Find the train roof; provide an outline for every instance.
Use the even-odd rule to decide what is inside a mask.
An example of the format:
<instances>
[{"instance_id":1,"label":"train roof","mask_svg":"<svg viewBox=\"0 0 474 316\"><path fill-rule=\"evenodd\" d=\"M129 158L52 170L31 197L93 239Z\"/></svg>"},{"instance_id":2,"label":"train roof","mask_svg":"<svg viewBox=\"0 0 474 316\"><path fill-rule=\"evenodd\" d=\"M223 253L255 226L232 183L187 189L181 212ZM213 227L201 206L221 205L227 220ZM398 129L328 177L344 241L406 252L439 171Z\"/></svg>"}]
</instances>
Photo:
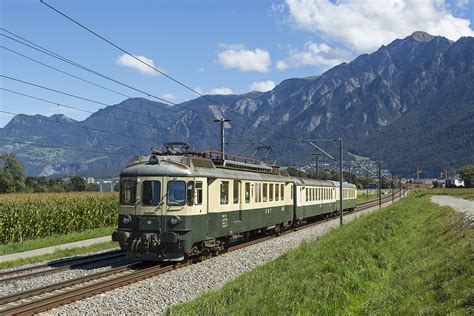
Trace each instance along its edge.
<instances>
[{"instance_id":1,"label":"train roof","mask_svg":"<svg viewBox=\"0 0 474 316\"><path fill-rule=\"evenodd\" d=\"M297 177L293 177L294 180L296 185L300 185L300 186L304 185L319 186L334 187L334 185L331 181L314 179Z\"/></svg>"},{"instance_id":2,"label":"train roof","mask_svg":"<svg viewBox=\"0 0 474 316\"><path fill-rule=\"evenodd\" d=\"M345 188L357 188L356 185L352 184L353 183L344 182L342 184L344 189ZM339 188L340 182L338 181L328 180L328 181L333 183L335 187Z\"/></svg>"},{"instance_id":3,"label":"train roof","mask_svg":"<svg viewBox=\"0 0 474 316\"><path fill-rule=\"evenodd\" d=\"M181 156L156 156L156 163L150 163L151 156L139 156L123 170L119 176L123 177L150 176L189 177L199 177L222 178L263 181L288 182L293 182L292 178L285 172L281 171L270 173L261 168L265 166L253 165L248 165L246 170L242 169L242 163L236 166L235 162L226 163L226 161L220 166L215 164L211 159L199 157Z\"/></svg>"}]
</instances>

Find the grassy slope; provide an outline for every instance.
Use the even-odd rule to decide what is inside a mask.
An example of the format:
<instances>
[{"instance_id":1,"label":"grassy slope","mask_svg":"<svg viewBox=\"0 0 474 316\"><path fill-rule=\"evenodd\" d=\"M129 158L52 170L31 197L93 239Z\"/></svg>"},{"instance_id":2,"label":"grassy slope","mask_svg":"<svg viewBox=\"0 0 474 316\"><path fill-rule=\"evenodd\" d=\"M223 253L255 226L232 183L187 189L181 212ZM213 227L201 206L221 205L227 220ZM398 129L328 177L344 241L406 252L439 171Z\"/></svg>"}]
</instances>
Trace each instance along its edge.
<instances>
[{"instance_id":1,"label":"grassy slope","mask_svg":"<svg viewBox=\"0 0 474 316\"><path fill-rule=\"evenodd\" d=\"M474 268L472 247L474 238L473 230L466 225L462 216L445 207L440 207L431 203L425 194L415 194L391 207L363 217L312 242L307 243L272 262L256 269L227 284L220 291L208 293L191 302L173 307L167 312L171 314L331 314L355 313L398 314L445 314L449 312L464 314L474 314L474 294L472 290Z\"/></svg>"}]
</instances>

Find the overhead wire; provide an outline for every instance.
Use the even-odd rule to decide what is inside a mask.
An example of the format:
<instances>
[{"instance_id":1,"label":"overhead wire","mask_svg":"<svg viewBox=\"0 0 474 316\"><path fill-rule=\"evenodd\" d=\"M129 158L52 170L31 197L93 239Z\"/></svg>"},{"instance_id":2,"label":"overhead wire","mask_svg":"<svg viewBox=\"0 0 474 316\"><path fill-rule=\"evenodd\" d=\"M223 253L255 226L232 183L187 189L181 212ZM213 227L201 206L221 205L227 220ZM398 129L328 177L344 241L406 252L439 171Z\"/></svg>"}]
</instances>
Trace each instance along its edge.
<instances>
[{"instance_id":1,"label":"overhead wire","mask_svg":"<svg viewBox=\"0 0 474 316\"><path fill-rule=\"evenodd\" d=\"M166 73L153 66L132 54L128 51L116 44L89 28L57 9L47 3L43 0L40 0L40 2L51 9L82 28L92 34L129 56L133 58L137 61L176 83L181 86L189 90L215 104L228 110L241 117L245 119L249 119L249 118L218 102L214 100L207 95L200 92L181 81Z\"/></svg>"},{"instance_id":2,"label":"overhead wire","mask_svg":"<svg viewBox=\"0 0 474 316\"><path fill-rule=\"evenodd\" d=\"M149 141L149 142L153 143L156 141L153 139L149 138L135 137L137 136L131 137L130 136L130 135L99 129L87 126L83 126L71 123L72 122L68 122L52 119L47 117L43 117L42 120L49 121L53 123L59 123L57 124L67 125L88 130L95 131L112 134L114 135L141 140ZM20 115L23 113L17 113L8 111L0 110L0 113L2 113L17 116L15 115ZM33 117L31 116L26 115L26 117L33 119Z\"/></svg>"},{"instance_id":3,"label":"overhead wire","mask_svg":"<svg viewBox=\"0 0 474 316\"><path fill-rule=\"evenodd\" d=\"M32 86L39 88L68 96L75 98L92 103L101 105L106 106L113 106L113 107L129 113L140 115L150 118L153 118L157 120L166 122L171 124L175 123L168 120L155 116L148 114L138 112L123 108L116 105L112 105L95 100L83 97L73 94L48 87L16 78L0 74L0 78L1 77L14 81L15 81Z\"/></svg>"},{"instance_id":4,"label":"overhead wire","mask_svg":"<svg viewBox=\"0 0 474 316\"><path fill-rule=\"evenodd\" d=\"M95 112L81 108L73 106L67 105L66 104L53 101L38 97L34 96L30 94L24 93L9 89L1 87L0 86L0 90L6 91L15 94L19 95L40 101L51 104L66 108L75 110L104 117L116 120L127 122L131 124L143 126L150 128L154 128L151 126L137 122L132 121L125 119L113 116L105 115L98 112Z\"/></svg>"}]
</instances>

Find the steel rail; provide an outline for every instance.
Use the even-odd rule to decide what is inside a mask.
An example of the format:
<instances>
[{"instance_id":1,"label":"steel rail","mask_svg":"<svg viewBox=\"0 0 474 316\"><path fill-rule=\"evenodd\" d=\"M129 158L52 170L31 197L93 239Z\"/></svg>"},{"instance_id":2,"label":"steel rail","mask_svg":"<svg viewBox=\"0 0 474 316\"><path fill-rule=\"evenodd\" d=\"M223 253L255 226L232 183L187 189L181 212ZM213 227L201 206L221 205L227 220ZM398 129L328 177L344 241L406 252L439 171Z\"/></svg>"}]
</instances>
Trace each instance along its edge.
<instances>
[{"instance_id":1,"label":"steel rail","mask_svg":"<svg viewBox=\"0 0 474 316\"><path fill-rule=\"evenodd\" d=\"M36 266L13 270L5 272L0 273L0 277L4 277L5 278L0 278L0 282L7 282L15 280L34 277L58 272L72 269L76 268L80 266L92 263L120 257L124 257L126 255L120 250L115 250L117 251L96 254L89 256L83 256L79 258L71 258L47 263ZM51 269L40 270L42 268L47 268L51 266ZM35 272L28 273L23 273L28 271L32 271ZM67 264L63 266L57 266L63 264ZM34 270L38 270L40 271L35 271Z\"/></svg>"}]
</instances>

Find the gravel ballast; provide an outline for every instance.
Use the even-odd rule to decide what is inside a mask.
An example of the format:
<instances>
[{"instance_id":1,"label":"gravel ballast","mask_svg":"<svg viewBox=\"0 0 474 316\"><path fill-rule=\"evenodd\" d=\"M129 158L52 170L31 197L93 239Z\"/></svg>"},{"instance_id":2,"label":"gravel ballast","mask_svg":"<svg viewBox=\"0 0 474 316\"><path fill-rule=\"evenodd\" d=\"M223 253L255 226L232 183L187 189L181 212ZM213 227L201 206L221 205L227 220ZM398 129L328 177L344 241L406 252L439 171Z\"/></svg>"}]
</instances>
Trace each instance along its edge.
<instances>
[{"instance_id":1,"label":"gravel ballast","mask_svg":"<svg viewBox=\"0 0 474 316\"><path fill-rule=\"evenodd\" d=\"M456 211L465 214L468 219L472 222L474 221L474 201L472 201L460 198L449 196L440 195L436 195L431 197L433 202L442 206L448 206L452 208Z\"/></svg>"},{"instance_id":2,"label":"gravel ballast","mask_svg":"<svg viewBox=\"0 0 474 316\"><path fill-rule=\"evenodd\" d=\"M327 222L292 233L232 252L223 254L217 257L142 281L105 293L98 295L54 309L45 313L50 315L63 314L151 314L162 313L171 305L184 302L193 299L202 294L211 290L217 290L226 283L246 272L275 259L303 242L312 240L339 226L339 219L334 219ZM345 222L350 221L364 213L375 211L377 207L345 216Z\"/></svg>"}]
</instances>

